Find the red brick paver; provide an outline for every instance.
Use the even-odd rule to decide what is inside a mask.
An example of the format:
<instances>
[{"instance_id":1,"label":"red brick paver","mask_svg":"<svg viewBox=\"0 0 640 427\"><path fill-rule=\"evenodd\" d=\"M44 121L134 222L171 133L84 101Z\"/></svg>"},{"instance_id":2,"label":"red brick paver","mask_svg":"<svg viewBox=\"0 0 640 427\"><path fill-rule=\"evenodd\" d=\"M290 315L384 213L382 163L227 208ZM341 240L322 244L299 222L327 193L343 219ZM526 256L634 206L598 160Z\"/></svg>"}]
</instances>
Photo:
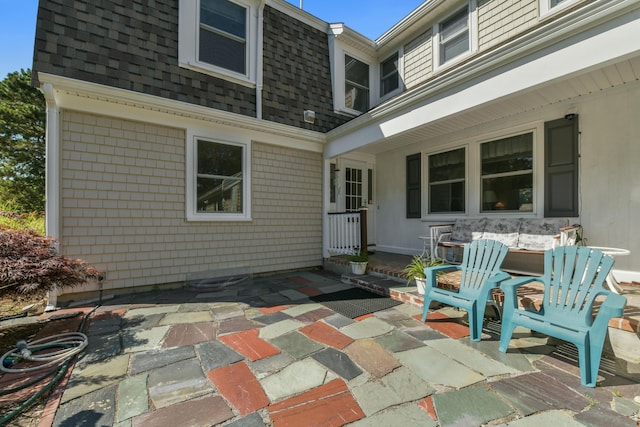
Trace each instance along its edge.
<instances>
[{"instance_id":1,"label":"red brick paver","mask_svg":"<svg viewBox=\"0 0 640 427\"><path fill-rule=\"evenodd\" d=\"M323 292L316 288L312 287L304 287L296 289L296 290L305 294L312 297L313 296L317 296L323 294Z\"/></svg>"},{"instance_id":2,"label":"red brick paver","mask_svg":"<svg viewBox=\"0 0 640 427\"><path fill-rule=\"evenodd\" d=\"M232 365L219 368L211 371L207 373L208 378L212 381L222 396L234 406L242 416L244 416L267 406L269 401L258 381L248 367L243 361Z\"/></svg>"},{"instance_id":3,"label":"red brick paver","mask_svg":"<svg viewBox=\"0 0 640 427\"><path fill-rule=\"evenodd\" d=\"M431 328L453 339L457 339L468 336L470 335L468 326L460 324L456 320L438 312L430 312L427 316L427 320L426 324ZM421 321L421 315L415 315L414 319Z\"/></svg>"},{"instance_id":4,"label":"red brick paver","mask_svg":"<svg viewBox=\"0 0 640 427\"><path fill-rule=\"evenodd\" d=\"M423 410L435 421L437 421L437 416L433 402L433 399L431 395L423 400L417 405Z\"/></svg>"},{"instance_id":5,"label":"red brick paver","mask_svg":"<svg viewBox=\"0 0 640 427\"><path fill-rule=\"evenodd\" d=\"M258 329L253 329L219 337L218 339L240 353L248 359L254 361L275 355L280 353L280 350L266 341L258 337L259 332Z\"/></svg>"},{"instance_id":6,"label":"red brick paver","mask_svg":"<svg viewBox=\"0 0 640 427\"><path fill-rule=\"evenodd\" d=\"M266 307L262 307L258 309L262 312L262 313L266 315L281 311L286 309L289 307L282 305L278 305L280 306Z\"/></svg>"},{"instance_id":7,"label":"red brick paver","mask_svg":"<svg viewBox=\"0 0 640 427\"><path fill-rule=\"evenodd\" d=\"M297 426L314 427L338 427L364 418L365 415L349 391L343 379L336 379L326 384L275 404L267 408L273 423L274 427Z\"/></svg>"},{"instance_id":8,"label":"red brick paver","mask_svg":"<svg viewBox=\"0 0 640 427\"><path fill-rule=\"evenodd\" d=\"M354 340L326 323L319 321L306 326L300 329L299 331L308 337L323 344L328 345L337 349L342 349L353 342Z\"/></svg>"}]
</instances>

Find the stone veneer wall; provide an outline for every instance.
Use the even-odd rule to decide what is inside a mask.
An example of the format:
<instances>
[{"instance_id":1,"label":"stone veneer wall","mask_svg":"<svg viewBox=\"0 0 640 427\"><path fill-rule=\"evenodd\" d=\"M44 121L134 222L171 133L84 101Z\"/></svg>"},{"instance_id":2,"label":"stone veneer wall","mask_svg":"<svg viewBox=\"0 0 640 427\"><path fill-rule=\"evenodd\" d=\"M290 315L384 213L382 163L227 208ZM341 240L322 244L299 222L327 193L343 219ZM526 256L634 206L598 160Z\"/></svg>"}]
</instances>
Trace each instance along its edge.
<instances>
[{"instance_id":1,"label":"stone veneer wall","mask_svg":"<svg viewBox=\"0 0 640 427\"><path fill-rule=\"evenodd\" d=\"M63 255L86 260L106 272L105 290L183 282L188 273L234 267L249 266L253 274L322 265L322 154L257 143L252 143L252 222L186 222L185 217L185 130L73 111L62 111L61 235L60 240Z\"/></svg>"}]
</instances>

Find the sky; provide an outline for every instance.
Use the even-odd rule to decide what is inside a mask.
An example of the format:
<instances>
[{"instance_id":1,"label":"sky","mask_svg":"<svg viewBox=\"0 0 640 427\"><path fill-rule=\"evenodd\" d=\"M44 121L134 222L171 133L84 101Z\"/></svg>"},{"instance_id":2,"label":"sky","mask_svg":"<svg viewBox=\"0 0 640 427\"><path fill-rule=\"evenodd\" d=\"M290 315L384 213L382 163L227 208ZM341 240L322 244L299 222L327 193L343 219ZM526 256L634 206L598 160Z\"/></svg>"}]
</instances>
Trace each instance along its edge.
<instances>
[{"instance_id":1,"label":"sky","mask_svg":"<svg viewBox=\"0 0 640 427\"><path fill-rule=\"evenodd\" d=\"M302 0L304 10L329 23L341 22L371 39L376 39L413 10L425 0ZM0 80L5 78L8 73L32 67L33 47L35 35L35 28L38 0L0 0ZM296 6L300 7L300 0L286 0Z\"/></svg>"}]
</instances>

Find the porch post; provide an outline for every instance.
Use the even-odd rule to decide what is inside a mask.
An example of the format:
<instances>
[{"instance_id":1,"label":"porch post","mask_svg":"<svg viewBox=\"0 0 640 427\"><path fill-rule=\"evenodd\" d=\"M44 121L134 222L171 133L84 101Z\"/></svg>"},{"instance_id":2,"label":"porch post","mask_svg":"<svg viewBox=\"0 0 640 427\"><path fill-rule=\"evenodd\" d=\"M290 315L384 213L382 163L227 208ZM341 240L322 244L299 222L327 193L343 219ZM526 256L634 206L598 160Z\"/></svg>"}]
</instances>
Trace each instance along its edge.
<instances>
[{"instance_id":1,"label":"porch post","mask_svg":"<svg viewBox=\"0 0 640 427\"><path fill-rule=\"evenodd\" d=\"M360 251L368 251L367 223L367 208L360 208Z\"/></svg>"}]
</instances>

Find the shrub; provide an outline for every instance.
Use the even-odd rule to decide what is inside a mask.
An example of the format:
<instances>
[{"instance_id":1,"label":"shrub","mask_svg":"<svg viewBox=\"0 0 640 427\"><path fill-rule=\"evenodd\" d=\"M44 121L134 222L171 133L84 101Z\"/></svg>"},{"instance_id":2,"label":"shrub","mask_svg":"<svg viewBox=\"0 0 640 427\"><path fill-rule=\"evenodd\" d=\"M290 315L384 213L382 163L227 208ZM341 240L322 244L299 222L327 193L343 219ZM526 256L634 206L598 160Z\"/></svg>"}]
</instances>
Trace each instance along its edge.
<instances>
[{"instance_id":1,"label":"shrub","mask_svg":"<svg viewBox=\"0 0 640 427\"><path fill-rule=\"evenodd\" d=\"M98 278L100 272L89 266L82 260L72 260L59 254L55 248L53 238L39 235L33 230L14 229L0 228L0 290L13 289L23 293L29 293L41 290L49 291L55 287L71 287L79 285L89 280Z\"/></svg>"}]
</instances>

